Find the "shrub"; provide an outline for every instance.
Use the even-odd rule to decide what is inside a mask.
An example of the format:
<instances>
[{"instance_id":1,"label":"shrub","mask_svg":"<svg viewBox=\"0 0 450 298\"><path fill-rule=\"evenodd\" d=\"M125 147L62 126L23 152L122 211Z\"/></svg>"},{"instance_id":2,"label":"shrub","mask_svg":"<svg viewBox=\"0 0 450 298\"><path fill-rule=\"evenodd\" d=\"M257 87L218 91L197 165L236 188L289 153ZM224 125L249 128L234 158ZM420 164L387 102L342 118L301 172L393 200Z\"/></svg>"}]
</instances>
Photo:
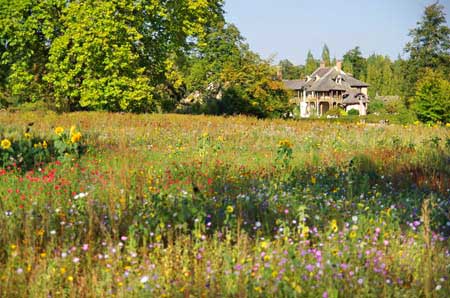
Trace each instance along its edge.
<instances>
[{"instance_id":1,"label":"shrub","mask_svg":"<svg viewBox=\"0 0 450 298\"><path fill-rule=\"evenodd\" d=\"M379 113L381 114L386 112L385 103L380 97L375 97L377 98L372 99L368 107L368 113L372 114L375 113Z\"/></svg>"},{"instance_id":2,"label":"shrub","mask_svg":"<svg viewBox=\"0 0 450 298\"><path fill-rule=\"evenodd\" d=\"M413 108L421 122L441 122L445 123L450 122L450 82L444 78L442 74L430 70L426 70L424 76L416 85L416 93L413 102Z\"/></svg>"},{"instance_id":3,"label":"shrub","mask_svg":"<svg viewBox=\"0 0 450 298\"><path fill-rule=\"evenodd\" d=\"M328 116L335 116L339 117L342 116L342 112L343 110L339 108L333 108L329 110L328 110L325 115Z\"/></svg>"},{"instance_id":4,"label":"shrub","mask_svg":"<svg viewBox=\"0 0 450 298\"><path fill-rule=\"evenodd\" d=\"M348 111L348 115L351 116L359 116L359 111L355 109L352 109Z\"/></svg>"}]
</instances>

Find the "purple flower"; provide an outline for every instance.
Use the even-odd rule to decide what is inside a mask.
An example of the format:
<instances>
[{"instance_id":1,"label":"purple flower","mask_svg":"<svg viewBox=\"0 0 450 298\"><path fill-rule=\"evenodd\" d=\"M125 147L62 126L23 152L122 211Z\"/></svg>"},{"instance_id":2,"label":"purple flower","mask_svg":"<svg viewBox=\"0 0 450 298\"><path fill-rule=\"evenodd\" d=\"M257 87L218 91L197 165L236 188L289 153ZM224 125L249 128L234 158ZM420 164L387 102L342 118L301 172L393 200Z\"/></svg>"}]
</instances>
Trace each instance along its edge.
<instances>
[{"instance_id":1,"label":"purple flower","mask_svg":"<svg viewBox=\"0 0 450 298\"><path fill-rule=\"evenodd\" d=\"M328 298L329 296L328 297L328 292L326 291L324 292L323 293L322 298Z\"/></svg>"}]
</instances>

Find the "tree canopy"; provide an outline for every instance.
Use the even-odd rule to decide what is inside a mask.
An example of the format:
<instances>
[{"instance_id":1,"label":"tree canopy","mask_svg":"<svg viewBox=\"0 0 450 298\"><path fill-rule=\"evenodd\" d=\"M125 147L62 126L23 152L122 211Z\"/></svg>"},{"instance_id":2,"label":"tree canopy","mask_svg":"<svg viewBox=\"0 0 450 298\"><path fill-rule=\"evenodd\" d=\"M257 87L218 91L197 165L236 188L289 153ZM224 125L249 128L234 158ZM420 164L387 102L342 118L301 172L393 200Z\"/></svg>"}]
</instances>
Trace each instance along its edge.
<instances>
[{"instance_id":1,"label":"tree canopy","mask_svg":"<svg viewBox=\"0 0 450 298\"><path fill-rule=\"evenodd\" d=\"M129 111L156 110L159 104L154 101L156 86L165 83L173 68L173 56L183 56L192 46L198 46L200 41L216 23L223 20L223 0L183 0L177 1L155 0L81 0L75 1L51 0L20 0L16 1L0 0L0 19L1 61L6 74L1 78L3 89L19 101L27 101L49 97L54 98L56 107L70 109L104 109L114 111L122 110Z\"/></svg>"},{"instance_id":2,"label":"tree canopy","mask_svg":"<svg viewBox=\"0 0 450 298\"><path fill-rule=\"evenodd\" d=\"M308 51L306 61L305 67L305 71L306 75L309 75L316 70L319 65L318 61L314 59L314 57L311 51Z\"/></svg>"},{"instance_id":3,"label":"tree canopy","mask_svg":"<svg viewBox=\"0 0 450 298\"><path fill-rule=\"evenodd\" d=\"M364 80L366 76L367 68L367 63L364 57L363 57L359 46L354 47L356 48L350 50L344 54L343 59L343 63L344 71L351 73L355 78L362 80Z\"/></svg>"},{"instance_id":4,"label":"tree canopy","mask_svg":"<svg viewBox=\"0 0 450 298\"><path fill-rule=\"evenodd\" d=\"M417 27L411 30L409 34L412 40L405 45L405 52L410 55L406 65L405 74L406 78L405 93L405 97L412 97L416 91L415 85L420 78L420 74L423 73L425 68L442 71L446 76L450 76L450 29L446 24L446 19L443 6L437 2L426 7L421 20L417 23Z\"/></svg>"},{"instance_id":5,"label":"tree canopy","mask_svg":"<svg viewBox=\"0 0 450 298\"><path fill-rule=\"evenodd\" d=\"M322 56L321 54L322 62L326 63L325 64L325 66L330 66L331 64L330 52L328 47L325 43L322 50Z\"/></svg>"}]
</instances>

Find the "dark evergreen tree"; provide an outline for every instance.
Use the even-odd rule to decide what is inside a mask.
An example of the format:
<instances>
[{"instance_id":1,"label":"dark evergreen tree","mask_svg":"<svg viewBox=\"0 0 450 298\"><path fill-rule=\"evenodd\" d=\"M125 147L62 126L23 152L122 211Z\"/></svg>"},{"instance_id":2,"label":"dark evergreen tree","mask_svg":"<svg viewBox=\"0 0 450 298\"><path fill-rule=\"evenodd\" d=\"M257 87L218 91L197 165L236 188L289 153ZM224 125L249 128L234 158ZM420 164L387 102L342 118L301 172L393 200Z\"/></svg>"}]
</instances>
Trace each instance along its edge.
<instances>
[{"instance_id":1,"label":"dark evergreen tree","mask_svg":"<svg viewBox=\"0 0 450 298\"><path fill-rule=\"evenodd\" d=\"M331 65L330 56L330 52L328 47L325 43L322 50L322 56L321 54L322 62L326 63L325 64L325 66L329 66Z\"/></svg>"},{"instance_id":2,"label":"dark evergreen tree","mask_svg":"<svg viewBox=\"0 0 450 298\"><path fill-rule=\"evenodd\" d=\"M409 98L413 96L416 90L415 85L420 78L420 74L423 74L425 68L442 71L448 78L450 75L450 29L446 24L446 19L443 6L437 2L426 7L421 20L417 23L417 27L411 30L409 34L412 40L405 45L405 52L409 55L409 59L406 64L405 73L406 80L405 95Z\"/></svg>"}]
</instances>

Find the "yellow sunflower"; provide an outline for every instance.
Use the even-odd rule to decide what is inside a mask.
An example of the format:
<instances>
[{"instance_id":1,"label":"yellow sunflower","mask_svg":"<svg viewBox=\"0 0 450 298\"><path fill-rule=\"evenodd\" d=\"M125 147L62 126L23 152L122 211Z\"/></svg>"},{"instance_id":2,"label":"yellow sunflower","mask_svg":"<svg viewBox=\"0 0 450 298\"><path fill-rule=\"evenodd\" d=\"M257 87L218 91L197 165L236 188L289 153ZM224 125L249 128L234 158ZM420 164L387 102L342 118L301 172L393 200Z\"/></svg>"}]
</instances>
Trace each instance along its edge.
<instances>
[{"instance_id":1,"label":"yellow sunflower","mask_svg":"<svg viewBox=\"0 0 450 298\"><path fill-rule=\"evenodd\" d=\"M0 144L0 145L2 148L2 149L6 150L10 148L11 147L11 143L10 140L6 139L3 139Z\"/></svg>"},{"instance_id":2,"label":"yellow sunflower","mask_svg":"<svg viewBox=\"0 0 450 298\"><path fill-rule=\"evenodd\" d=\"M75 143L79 142L82 136L80 132L75 132L77 133L72 134L71 138L71 142L74 143Z\"/></svg>"},{"instance_id":3,"label":"yellow sunflower","mask_svg":"<svg viewBox=\"0 0 450 298\"><path fill-rule=\"evenodd\" d=\"M55 133L59 136L64 132L64 128L62 127L56 127L54 131L55 131Z\"/></svg>"}]
</instances>

